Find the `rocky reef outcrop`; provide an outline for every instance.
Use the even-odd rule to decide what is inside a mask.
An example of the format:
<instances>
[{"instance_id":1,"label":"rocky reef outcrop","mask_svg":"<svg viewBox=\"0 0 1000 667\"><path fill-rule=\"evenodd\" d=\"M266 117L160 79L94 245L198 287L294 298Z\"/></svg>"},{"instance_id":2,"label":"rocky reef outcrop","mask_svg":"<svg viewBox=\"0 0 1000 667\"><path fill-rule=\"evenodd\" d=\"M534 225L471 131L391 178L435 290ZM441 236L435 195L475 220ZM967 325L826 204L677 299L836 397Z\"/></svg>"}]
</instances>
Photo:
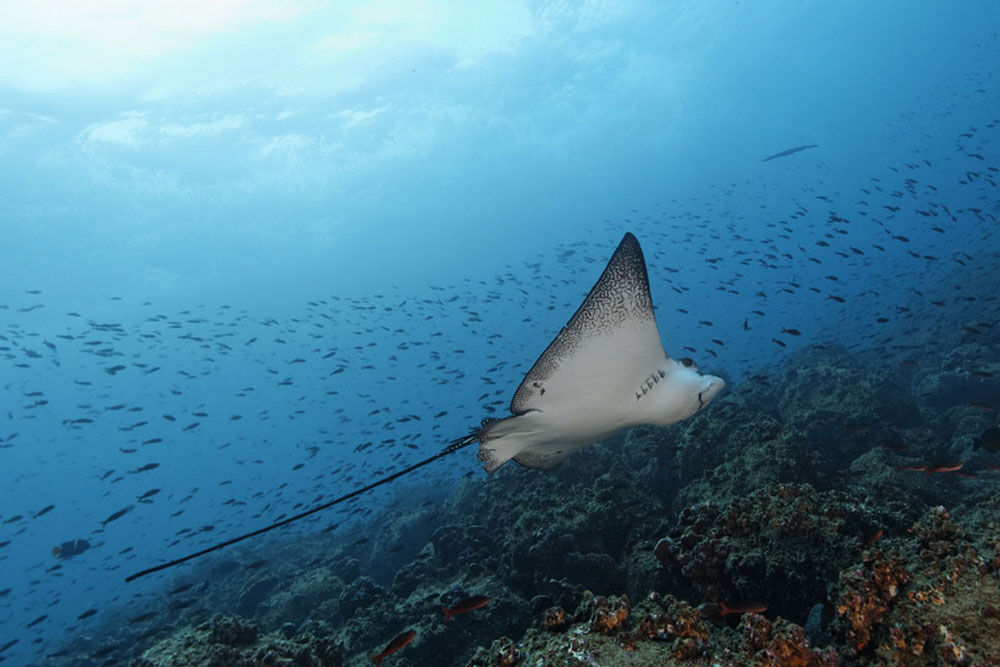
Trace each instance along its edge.
<instances>
[{"instance_id":1,"label":"rocky reef outcrop","mask_svg":"<svg viewBox=\"0 0 1000 667\"><path fill-rule=\"evenodd\" d=\"M761 664L771 665L898 664L996 664L1000 649L1000 466L1000 453L972 449L973 437L996 421L971 389L959 398L937 391L928 371L914 377L863 362L836 348L823 348L795 356L785 368L735 383L705 412L674 428L638 428L576 453L562 466L546 473L509 466L486 478L465 478L451 494L418 488L431 501L412 503L405 498L346 532L309 536L253 554L267 564L248 568L237 552L195 571L199 595L162 613L140 634L135 627L110 628L101 642L74 646L76 656L128 645L105 654L141 667L165 664L243 664L363 665L406 630L416 631L413 641L385 658L385 664L506 666L513 665ZM489 596L488 603L445 621L442 610L472 595ZM948 374L969 366L958 351L950 357Z\"/></svg>"}]
</instances>

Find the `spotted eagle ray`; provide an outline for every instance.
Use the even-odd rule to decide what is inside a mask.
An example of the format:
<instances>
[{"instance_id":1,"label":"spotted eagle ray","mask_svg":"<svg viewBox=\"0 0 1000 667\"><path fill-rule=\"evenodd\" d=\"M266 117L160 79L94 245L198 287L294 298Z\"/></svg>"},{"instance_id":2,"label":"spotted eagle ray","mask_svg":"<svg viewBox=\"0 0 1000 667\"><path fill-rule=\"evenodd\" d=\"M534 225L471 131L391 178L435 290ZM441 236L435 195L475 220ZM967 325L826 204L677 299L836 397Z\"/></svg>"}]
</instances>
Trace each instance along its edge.
<instances>
[{"instance_id":1,"label":"spotted eagle ray","mask_svg":"<svg viewBox=\"0 0 1000 667\"><path fill-rule=\"evenodd\" d=\"M542 470L553 469L575 450L603 440L619 430L645 424L664 426L684 420L705 408L724 386L722 378L702 374L690 358L672 359L664 350L656 324L645 261L637 238L627 232L601 275L575 313L526 374L510 404L511 417L500 419L487 418L474 432L457 439L435 455L342 496L262 528L126 577L126 582L160 571L312 515L389 482L476 442L480 444L478 457L489 474L511 459L524 466Z\"/></svg>"}]
</instances>

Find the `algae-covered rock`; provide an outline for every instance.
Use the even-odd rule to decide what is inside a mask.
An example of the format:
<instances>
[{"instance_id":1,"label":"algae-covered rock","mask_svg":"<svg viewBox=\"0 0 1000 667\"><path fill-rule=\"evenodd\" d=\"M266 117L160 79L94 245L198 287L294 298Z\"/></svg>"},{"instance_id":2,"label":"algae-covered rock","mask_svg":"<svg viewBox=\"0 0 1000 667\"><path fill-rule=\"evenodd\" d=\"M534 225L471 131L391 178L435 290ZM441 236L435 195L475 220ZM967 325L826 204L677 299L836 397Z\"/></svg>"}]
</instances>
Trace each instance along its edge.
<instances>
[{"instance_id":1,"label":"algae-covered rock","mask_svg":"<svg viewBox=\"0 0 1000 667\"><path fill-rule=\"evenodd\" d=\"M822 461L830 466L848 462L870 447L870 439L891 428L899 429L919 425L921 417L916 401L893 377L875 369L860 366L851 357L837 350L812 350L787 366L780 380L775 382L768 393L778 415L785 423L801 432Z\"/></svg>"},{"instance_id":2,"label":"algae-covered rock","mask_svg":"<svg viewBox=\"0 0 1000 667\"><path fill-rule=\"evenodd\" d=\"M881 664L995 664L1000 652L1000 576L997 569L997 532L968 531L942 507L934 507L909 529L913 537L891 552L870 551L859 567L849 568L842 573L838 587L838 618L834 625L846 631L850 648L860 659L873 659Z\"/></svg>"},{"instance_id":3,"label":"algae-covered rock","mask_svg":"<svg viewBox=\"0 0 1000 667\"><path fill-rule=\"evenodd\" d=\"M375 605L379 600L387 597L386 591L368 577L361 576L342 589L338 599L339 607L338 611L344 617L350 617L361 607L367 607Z\"/></svg>"},{"instance_id":4,"label":"algae-covered rock","mask_svg":"<svg viewBox=\"0 0 1000 667\"><path fill-rule=\"evenodd\" d=\"M759 415L756 419L732 425L723 443L729 456L726 460L709 469L699 478L684 488L673 502L678 511L684 507L698 503L712 502L719 503L730 501L762 487L784 482L805 482L815 480L809 443L804 434L770 417Z\"/></svg>"},{"instance_id":5,"label":"algae-covered rock","mask_svg":"<svg viewBox=\"0 0 1000 667\"><path fill-rule=\"evenodd\" d=\"M254 624L217 614L209 621L195 627L182 628L167 638L157 642L131 662L132 667L215 667L291 664L307 667L339 667L342 663L342 647L332 640L303 633L290 639L279 632L261 635Z\"/></svg>"},{"instance_id":6,"label":"algae-covered rock","mask_svg":"<svg viewBox=\"0 0 1000 667\"><path fill-rule=\"evenodd\" d=\"M303 572L292 581L291 585L274 593L269 604L273 616L287 622L299 624L311 617L321 618L336 614L335 603L345 585L333 569L326 567L316 567Z\"/></svg>"},{"instance_id":7,"label":"algae-covered rock","mask_svg":"<svg viewBox=\"0 0 1000 667\"><path fill-rule=\"evenodd\" d=\"M198 589L142 627L126 625L109 645L81 644L78 655L129 657L146 648L139 664L339 664L341 651L352 666L366 664L403 630L416 630L415 640L384 664L563 665L832 664L837 651L858 663L987 662L1000 635L1000 601L995 594L1000 566L1000 474L986 470L993 454L971 451L971 438L993 423L993 413L966 404L920 411L904 380L874 364L864 369L840 350L808 350L784 368L730 387L709 409L673 427L639 427L576 453L563 466L545 472L508 465L491 476L466 478L450 500L432 489L409 495L344 534L304 536L267 554L266 565L236 566L231 558L204 572ZM441 608L478 594L490 597L489 604L444 622ZM922 472L921 463L958 459L975 478ZM217 617L205 624L205 608L246 617ZM831 624L822 611L841 611Z\"/></svg>"},{"instance_id":8,"label":"algae-covered rock","mask_svg":"<svg viewBox=\"0 0 1000 667\"><path fill-rule=\"evenodd\" d=\"M723 624L710 622L696 609L672 596L649 593L632 608L625 599L587 596L575 616L587 618L558 632L545 627L532 627L519 639L505 636L479 648L468 663L468 667L504 667L515 665L576 667L582 665L613 667L639 666L730 665L787 665L809 667L834 667L839 656L834 648L817 649L805 638L802 628L785 620L771 621L757 614L746 614L741 628L735 631Z\"/></svg>"},{"instance_id":9,"label":"algae-covered rock","mask_svg":"<svg viewBox=\"0 0 1000 667\"><path fill-rule=\"evenodd\" d=\"M791 618L804 619L813 603L825 599L827 586L840 570L855 559L863 540L878 524L877 515L850 495L839 491L818 492L809 485L779 483L722 504L698 504L682 511L671 539L658 545L657 554L664 565L682 582L687 583L705 600L728 603L750 600L766 605L769 611Z\"/></svg>"},{"instance_id":10,"label":"algae-covered rock","mask_svg":"<svg viewBox=\"0 0 1000 667\"><path fill-rule=\"evenodd\" d=\"M264 575L248 583L240 593L237 605L237 611L243 616L250 616L254 614L259 606L267 599L269 594L278 584L278 580L274 577Z\"/></svg>"}]
</instances>

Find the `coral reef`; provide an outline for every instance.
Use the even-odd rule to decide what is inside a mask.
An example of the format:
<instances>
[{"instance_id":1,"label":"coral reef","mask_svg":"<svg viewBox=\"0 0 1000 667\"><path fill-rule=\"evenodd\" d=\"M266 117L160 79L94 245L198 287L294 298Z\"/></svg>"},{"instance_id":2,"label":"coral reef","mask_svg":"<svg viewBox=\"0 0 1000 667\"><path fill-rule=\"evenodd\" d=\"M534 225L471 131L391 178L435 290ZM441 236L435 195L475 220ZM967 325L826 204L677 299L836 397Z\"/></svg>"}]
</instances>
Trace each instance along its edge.
<instances>
[{"instance_id":1,"label":"coral reef","mask_svg":"<svg viewBox=\"0 0 1000 667\"><path fill-rule=\"evenodd\" d=\"M1000 474L986 470L1000 454L971 450L972 438L992 423L976 407L944 401L942 390L923 400L911 388L932 386L928 371L909 377L864 366L836 347L803 353L784 369L734 386L707 411L673 428L640 427L577 453L565 465L545 473L508 465L489 477L465 479L451 497L436 497L434 489L407 490L397 501L348 531L302 536L243 557L239 552L202 564L182 581L185 595L164 596L161 614L139 625L120 614L96 639L79 638L50 658L56 667L90 659L146 666L165 664L367 664L403 631L416 630L416 639L385 659L385 665L667 665L752 664L756 665L911 664L997 664L1000 644ZM471 595L487 595L489 603L444 623L441 609ZM976 478L920 469L951 456ZM949 373L966 366L956 351Z\"/></svg>"},{"instance_id":2,"label":"coral reef","mask_svg":"<svg viewBox=\"0 0 1000 667\"><path fill-rule=\"evenodd\" d=\"M288 638L278 633L260 634L256 625L220 615L216 615L208 621L193 628L183 630L153 645L130 663L133 667L216 667L291 664L307 667L338 667L342 664L342 646L330 640L319 638L307 633Z\"/></svg>"},{"instance_id":3,"label":"coral reef","mask_svg":"<svg viewBox=\"0 0 1000 667\"><path fill-rule=\"evenodd\" d=\"M906 555L887 555L874 550L860 568L843 573L840 580L838 610L845 625L851 650L858 655L870 652L880 662L896 664L931 662L939 664L998 664L997 639L1000 635L1000 579L997 568L996 531L985 534L985 540L977 540L961 527L943 507L934 507L910 529L913 538L904 544Z\"/></svg>"},{"instance_id":4,"label":"coral reef","mask_svg":"<svg viewBox=\"0 0 1000 667\"><path fill-rule=\"evenodd\" d=\"M686 508L680 513L677 528L656 546L656 553L662 564L674 573L677 588L690 585L702 599L732 603L741 600L766 601L769 610L787 617L805 619L812 604L825 598L827 583L836 578L837 573L854 560L864 537L873 532L881 520L879 514L853 496L837 491L818 492L806 484L778 484L764 488L721 505L704 503Z\"/></svg>"},{"instance_id":5,"label":"coral reef","mask_svg":"<svg viewBox=\"0 0 1000 667\"><path fill-rule=\"evenodd\" d=\"M838 657L834 648L818 649L811 646L800 627L782 620L772 622L757 614L746 614L736 632L726 626L710 622L697 610L671 596L651 593L635 608L630 609L619 601L589 596L574 615L578 617L601 610L612 610L613 624L594 626L593 619L575 624L562 633L554 633L532 627L518 643L506 637L494 641L489 647L481 647L468 663L468 667L497 667L518 664L579 666L745 664L783 666L824 667L836 665Z\"/></svg>"},{"instance_id":6,"label":"coral reef","mask_svg":"<svg viewBox=\"0 0 1000 667\"><path fill-rule=\"evenodd\" d=\"M897 560L887 557L880 551L875 551L865 559L864 567L840 574L840 593L837 610L847 626L847 636L850 648L857 654L870 645L872 638L873 626L882 623L886 617L891 603L900 592L900 587L909 582L910 576Z\"/></svg>"}]
</instances>

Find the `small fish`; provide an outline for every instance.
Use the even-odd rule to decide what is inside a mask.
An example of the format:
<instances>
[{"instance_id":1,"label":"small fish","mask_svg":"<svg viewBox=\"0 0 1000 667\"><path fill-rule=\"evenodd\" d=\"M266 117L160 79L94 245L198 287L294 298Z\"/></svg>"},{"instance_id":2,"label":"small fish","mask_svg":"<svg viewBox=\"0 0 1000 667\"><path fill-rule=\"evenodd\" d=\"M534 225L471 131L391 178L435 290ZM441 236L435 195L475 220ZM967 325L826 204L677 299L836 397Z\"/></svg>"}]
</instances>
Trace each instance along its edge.
<instances>
[{"instance_id":1,"label":"small fish","mask_svg":"<svg viewBox=\"0 0 1000 667\"><path fill-rule=\"evenodd\" d=\"M89 549L90 545L85 539L76 539L65 542L58 546L53 547L51 551L52 555L59 558L69 558L81 554Z\"/></svg>"},{"instance_id":2,"label":"small fish","mask_svg":"<svg viewBox=\"0 0 1000 667\"><path fill-rule=\"evenodd\" d=\"M770 161L782 157L788 156L799 152L805 150L818 147L818 145L801 145L778 152L763 159L764 162Z\"/></svg>"},{"instance_id":3,"label":"small fish","mask_svg":"<svg viewBox=\"0 0 1000 667\"><path fill-rule=\"evenodd\" d=\"M170 603L167 607L171 610L179 610L187 608L193 605L197 602L197 599L191 598L193 599L180 600L176 600Z\"/></svg>"},{"instance_id":4,"label":"small fish","mask_svg":"<svg viewBox=\"0 0 1000 667\"><path fill-rule=\"evenodd\" d=\"M46 514L56 507L54 505L48 505L36 513L32 518L36 519Z\"/></svg>"},{"instance_id":5,"label":"small fish","mask_svg":"<svg viewBox=\"0 0 1000 667\"><path fill-rule=\"evenodd\" d=\"M965 463L962 462L949 462L945 463L940 463L929 465L925 475L929 475L934 472L940 472L944 473L955 472L961 469Z\"/></svg>"},{"instance_id":6,"label":"small fish","mask_svg":"<svg viewBox=\"0 0 1000 667\"><path fill-rule=\"evenodd\" d=\"M130 511L133 507L131 505L114 513L101 522L102 526L105 526L109 523L114 521L120 518Z\"/></svg>"},{"instance_id":7,"label":"small fish","mask_svg":"<svg viewBox=\"0 0 1000 667\"><path fill-rule=\"evenodd\" d=\"M76 620L82 620L90 617L96 614L99 611L95 608L92 608L85 611L78 616Z\"/></svg>"},{"instance_id":8,"label":"small fish","mask_svg":"<svg viewBox=\"0 0 1000 667\"><path fill-rule=\"evenodd\" d=\"M146 622L157 616L159 612L157 611L151 611L130 619L128 622L131 624L142 623Z\"/></svg>"},{"instance_id":9,"label":"small fish","mask_svg":"<svg viewBox=\"0 0 1000 667\"><path fill-rule=\"evenodd\" d=\"M884 529L880 529L876 532L864 542L862 548L866 548L882 537Z\"/></svg>"},{"instance_id":10,"label":"small fish","mask_svg":"<svg viewBox=\"0 0 1000 667\"><path fill-rule=\"evenodd\" d=\"M783 333L794 336L801 336L801 332L796 329L792 328L793 329L782 328L782 333Z\"/></svg>"},{"instance_id":11,"label":"small fish","mask_svg":"<svg viewBox=\"0 0 1000 667\"><path fill-rule=\"evenodd\" d=\"M381 653L372 657L376 667L380 666L382 660L386 657L398 651L406 646L416 637L416 630L409 630L399 635L389 642L389 643Z\"/></svg>"},{"instance_id":12,"label":"small fish","mask_svg":"<svg viewBox=\"0 0 1000 667\"><path fill-rule=\"evenodd\" d=\"M983 449L989 452L994 453L1000 452L1000 427L994 426L985 430L980 436L973 439L973 450Z\"/></svg>"},{"instance_id":13,"label":"small fish","mask_svg":"<svg viewBox=\"0 0 1000 667\"><path fill-rule=\"evenodd\" d=\"M47 614L43 614L30 622L26 624L26 627L30 628L42 622L47 619Z\"/></svg>"},{"instance_id":14,"label":"small fish","mask_svg":"<svg viewBox=\"0 0 1000 667\"><path fill-rule=\"evenodd\" d=\"M750 603L735 605L731 607L722 602L719 602L719 616L724 617L731 614L756 613L762 613L767 610L765 605L754 603Z\"/></svg>"},{"instance_id":15,"label":"small fish","mask_svg":"<svg viewBox=\"0 0 1000 667\"><path fill-rule=\"evenodd\" d=\"M460 601L451 608L444 606L441 607L444 614L444 622L446 622L453 616L471 611L485 606L491 599L486 596L478 595L465 598Z\"/></svg>"},{"instance_id":16,"label":"small fish","mask_svg":"<svg viewBox=\"0 0 1000 667\"><path fill-rule=\"evenodd\" d=\"M168 595L174 595L179 594L191 589L194 585L190 583L186 583L188 584L183 584L172 590L168 592Z\"/></svg>"},{"instance_id":17,"label":"small fish","mask_svg":"<svg viewBox=\"0 0 1000 667\"><path fill-rule=\"evenodd\" d=\"M955 463L921 464L912 464L895 467L896 471L909 471L922 472L927 476L935 472L947 473L959 471L964 465L962 462L953 462Z\"/></svg>"}]
</instances>

